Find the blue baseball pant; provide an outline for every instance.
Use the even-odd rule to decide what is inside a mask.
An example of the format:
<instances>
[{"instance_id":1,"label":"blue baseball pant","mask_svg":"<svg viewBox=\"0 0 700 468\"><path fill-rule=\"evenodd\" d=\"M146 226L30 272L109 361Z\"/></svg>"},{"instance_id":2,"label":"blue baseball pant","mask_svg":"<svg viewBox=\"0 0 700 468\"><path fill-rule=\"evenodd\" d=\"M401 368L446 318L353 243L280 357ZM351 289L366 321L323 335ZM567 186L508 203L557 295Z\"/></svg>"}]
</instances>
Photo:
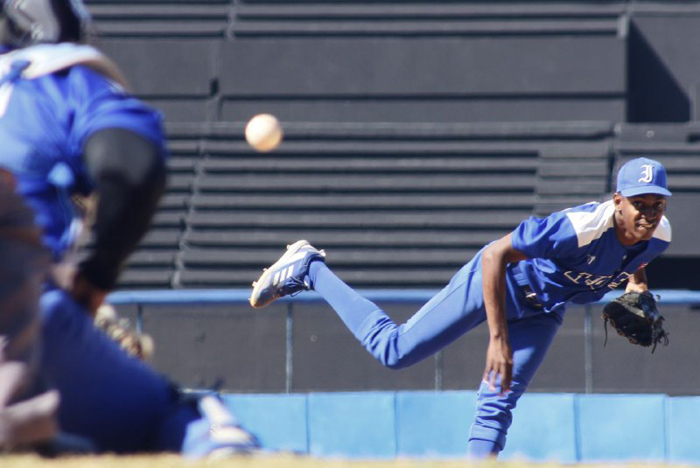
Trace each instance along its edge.
<instances>
[{"instance_id":1,"label":"blue baseball pant","mask_svg":"<svg viewBox=\"0 0 700 468\"><path fill-rule=\"evenodd\" d=\"M61 399L58 417L62 431L89 439L102 451L125 453L148 451L180 451L189 424L200 417L195 405L181 400L171 384L143 362L129 356L104 334L94 327L92 317L63 290L51 290L43 294L41 299L42 337L42 370L51 385L59 391Z\"/></svg>"},{"instance_id":2,"label":"blue baseball pant","mask_svg":"<svg viewBox=\"0 0 700 468\"><path fill-rule=\"evenodd\" d=\"M455 274L447 286L429 301L405 323L397 326L378 306L362 297L344 283L322 262L312 262L309 274L314 289L327 301L370 354L386 367L397 369L409 366L439 351L486 319L482 288L481 252ZM504 396L482 384L479 391L475 422L472 427L469 444L469 455L477 459L500 452L505 444L506 434L512 420L511 412L541 363L562 321L562 313L543 313L526 305L523 291L508 273L506 305L510 341L513 352L513 379L511 391Z\"/></svg>"}]
</instances>

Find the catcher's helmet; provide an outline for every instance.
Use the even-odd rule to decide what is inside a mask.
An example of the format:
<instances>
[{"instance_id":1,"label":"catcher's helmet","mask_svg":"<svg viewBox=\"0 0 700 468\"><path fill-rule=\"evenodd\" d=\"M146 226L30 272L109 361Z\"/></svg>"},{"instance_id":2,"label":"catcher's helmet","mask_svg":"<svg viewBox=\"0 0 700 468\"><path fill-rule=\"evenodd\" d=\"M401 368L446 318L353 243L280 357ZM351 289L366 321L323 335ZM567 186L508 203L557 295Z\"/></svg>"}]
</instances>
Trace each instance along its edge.
<instances>
[{"instance_id":1,"label":"catcher's helmet","mask_svg":"<svg viewBox=\"0 0 700 468\"><path fill-rule=\"evenodd\" d=\"M86 8L82 0L2 0L2 15L6 17L8 38L12 45L20 47L41 43L76 42L81 42L84 38L90 18Z\"/></svg>"}]
</instances>

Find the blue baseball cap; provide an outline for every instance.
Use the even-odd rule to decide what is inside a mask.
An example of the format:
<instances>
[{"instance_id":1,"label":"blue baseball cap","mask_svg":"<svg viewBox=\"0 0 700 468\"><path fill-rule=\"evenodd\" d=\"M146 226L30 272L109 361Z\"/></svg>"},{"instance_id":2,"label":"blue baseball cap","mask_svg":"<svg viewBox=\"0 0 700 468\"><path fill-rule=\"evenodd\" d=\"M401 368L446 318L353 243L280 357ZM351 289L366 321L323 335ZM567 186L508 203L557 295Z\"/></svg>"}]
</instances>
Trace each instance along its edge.
<instances>
[{"instance_id":1,"label":"blue baseball cap","mask_svg":"<svg viewBox=\"0 0 700 468\"><path fill-rule=\"evenodd\" d=\"M629 197L646 194L655 194L662 195L667 197L672 195L667 186L667 177L665 169L662 164L657 161L646 158L637 158L629 161L622 166L619 171L617 177L617 187L616 192L626 197Z\"/></svg>"}]
</instances>

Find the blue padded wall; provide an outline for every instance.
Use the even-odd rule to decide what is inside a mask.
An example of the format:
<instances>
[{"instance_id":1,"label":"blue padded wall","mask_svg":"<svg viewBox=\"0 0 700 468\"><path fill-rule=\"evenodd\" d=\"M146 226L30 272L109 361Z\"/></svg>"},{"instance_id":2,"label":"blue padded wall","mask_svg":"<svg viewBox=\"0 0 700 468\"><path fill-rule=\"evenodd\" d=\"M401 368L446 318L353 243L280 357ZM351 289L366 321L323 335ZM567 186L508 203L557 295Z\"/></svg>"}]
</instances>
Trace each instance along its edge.
<instances>
[{"instance_id":1,"label":"blue padded wall","mask_svg":"<svg viewBox=\"0 0 700 468\"><path fill-rule=\"evenodd\" d=\"M700 419L700 397L694 396L692 397L678 397L670 398L668 402L668 461L674 463L696 463L700 462L700 445L697 439L697 430Z\"/></svg>"},{"instance_id":2,"label":"blue padded wall","mask_svg":"<svg viewBox=\"0 0 700 468\"><path fill-rule=\"evenodd\" d=\"M580 461L588 462L641 460L650 461L664 461L666 454L665 405L667 397L663 395L633 395L629 394L601 395L578 395L576 418L578 418L581 444Z\"/></svg>"},{"instance_id":3,"label":"blue padded wall","mask_svg":"<svg viewBox=\"0 0 700 468\"><path fill-rule=\"evenodd\" d=\"M224 401L244 426L259 437L265 449L306 454L317 457L384 459L391 458L465 458L467 443L476 405L476 393L468 391L426 392L372 392L251 395L247 394L224 394ZM523 396L514 412L514 421L510 429L506 448L500 456L501 460L549 461L562 463L621 462L659 462L700 464L700 448L694 436L697 423L700 418L700 397L671 397L660 394L612 394L534 393Z\"/></svg>"},{"instance_id":4,"label":"blue padded wall","mask_svg":"<svg viewBox=\"0 0 700 468\"><path fill-rule=\"evenodd\" d=\"M300 453L304 454L308 453L307 407L307 395L247 395L222 395L226 405L234 414L243 426L256 435L265 449L276 451Z\"/></svg>"},{"instance_id":5,"label":"blue padded wall","mask_svg":"<svg viewBox=\"0 0 700 468\"><path fill-rule=\"evenodd\" d=\"M327 393L310 394L308 398L308 420L310 440L309 451L311 455L333 457L391 458L396 456L395 419L395 394L391 392L370 392L366 393Z\"/></svg>"},{"instance_id":6,"label":"blue padded wall","mask_svg":"<svg viewBox=\"0 0 700 468\"><path fill-rule=\"evenodd\" d=\"M519 401L514 413L513 422L508 434L506 447L499 458L504 459L512 459L549 460L565 463L576 462L578 455L576 434L575 405L576 396L572 394L525 394Z\"/></svg>"},{"instance_id":7,"label":"blue padded wall","mask_svg":"<svg viewBox=\"0 0 700 468\"><path fill-rule=\"evenodd\" d=\"M462 458L466 452L469 432L475 414L476 394L471 392L398 392L396 398L396 426L397 449L399 457Z\"/></svg>"}]
</instances>

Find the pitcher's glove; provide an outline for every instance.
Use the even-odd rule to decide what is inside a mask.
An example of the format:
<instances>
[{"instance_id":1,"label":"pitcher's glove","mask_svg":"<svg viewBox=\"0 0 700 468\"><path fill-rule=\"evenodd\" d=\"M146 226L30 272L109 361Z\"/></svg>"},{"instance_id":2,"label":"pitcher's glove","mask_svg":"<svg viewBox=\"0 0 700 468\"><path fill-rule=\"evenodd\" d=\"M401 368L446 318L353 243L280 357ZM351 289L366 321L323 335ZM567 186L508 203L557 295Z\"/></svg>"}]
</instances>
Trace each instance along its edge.
<instances>
[{"instance_id":1,"label":"pitcher's glove","mask_svg":"<svg viewBox=\"0 0 700 468\"><path fill-rule=\"evenodd\" d=\"M649 291L641 292L629 292L622 295L605 305L602 316L605 321L605 331L607 344L607 323L610 322L619 335L627 338L631 343L646 347L653 346L652 354L656 348L657 344L661 343L665 346L669 343L668 334L662 327L664 320L657 309L654 297Z\"/></svg>"}]
</instances>

